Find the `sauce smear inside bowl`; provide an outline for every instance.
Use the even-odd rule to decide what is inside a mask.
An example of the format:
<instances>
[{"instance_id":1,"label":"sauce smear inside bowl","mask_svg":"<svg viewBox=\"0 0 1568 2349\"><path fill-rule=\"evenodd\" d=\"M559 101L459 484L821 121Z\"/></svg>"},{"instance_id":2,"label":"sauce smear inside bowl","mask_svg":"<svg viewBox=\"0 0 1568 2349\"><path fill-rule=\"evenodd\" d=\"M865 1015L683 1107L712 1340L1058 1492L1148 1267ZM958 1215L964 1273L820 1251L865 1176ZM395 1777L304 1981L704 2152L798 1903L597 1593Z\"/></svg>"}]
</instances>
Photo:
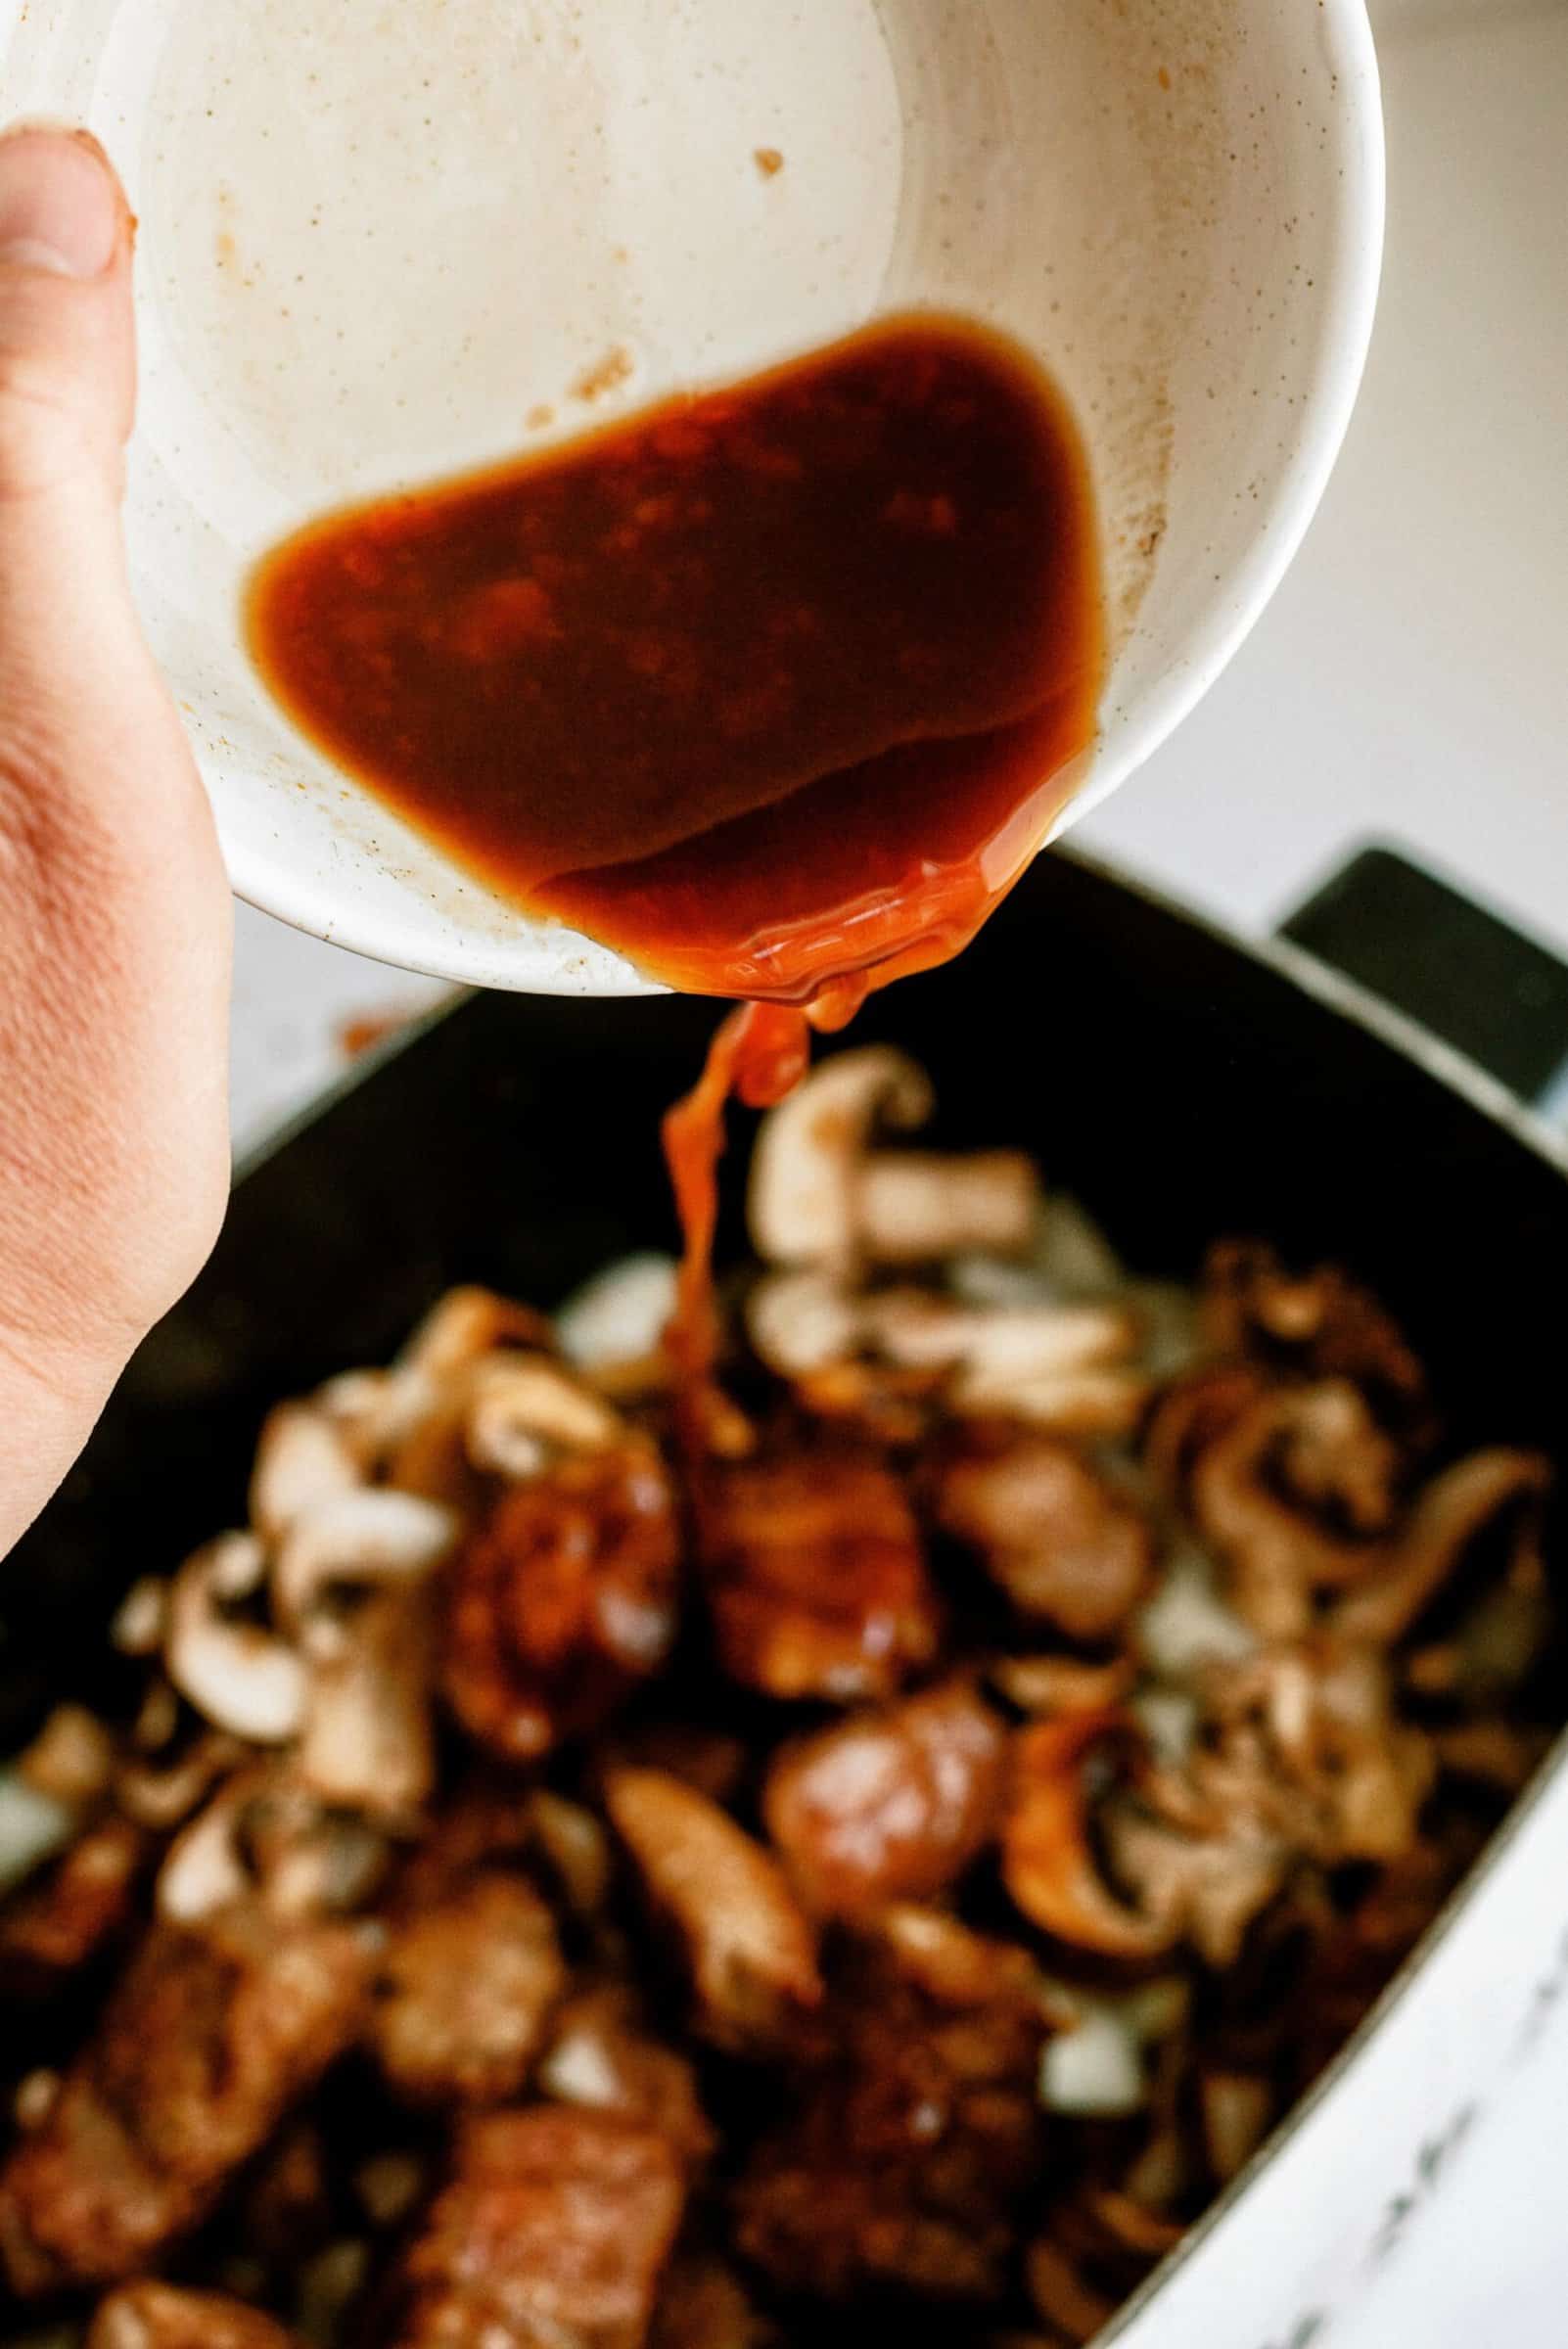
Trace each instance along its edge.
<instances>
[{"instance_id":1,"label":"sauce smear inside bowl","mask_svg":"<svg viewBox=\"0 0 1568 2349\"><path fill-rule=\"evenodd\" d=\"M1088 476L1075 425L1046 376L1011 342L955 318L912 313L732 388L670 402L538 456L327 517L283 543L254 575L247 613L251 650L271 688L306 735L448 854L531 912L554 916L617 948L647 975L687 991L851 1009L868 985L946 959L969 940L1043 838L1093 740L1104 661L1098 552Z\"/></svg>"}]
</instances>

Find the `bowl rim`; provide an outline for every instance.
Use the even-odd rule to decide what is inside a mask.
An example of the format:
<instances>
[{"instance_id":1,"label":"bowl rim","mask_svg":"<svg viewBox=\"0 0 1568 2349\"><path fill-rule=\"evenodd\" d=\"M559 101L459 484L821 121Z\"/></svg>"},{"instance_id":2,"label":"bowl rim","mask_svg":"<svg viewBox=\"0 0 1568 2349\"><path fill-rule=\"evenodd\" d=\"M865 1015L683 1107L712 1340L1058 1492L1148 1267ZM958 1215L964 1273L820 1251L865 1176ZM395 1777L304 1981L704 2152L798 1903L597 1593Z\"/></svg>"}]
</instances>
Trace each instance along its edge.
<instances>
[{"instance_id":1,"label":"bowl rim","mask_svg":"<svg viewBox=\"0 0 1568 2349\"><path fill-rule=\"evenodd\" d=\"M1386 219L1386 148L1379 69L1367 0L1318 0L1325 47L1338 83L1333 157L1339 174L1334 250L1316 321L1314 381L1301 406L1297 442L1270 494L1259 500L1256 531L1216 603L1157 683L1134 702L1130 719L1110 718L1084 784L1057 816L1043 847L1085 818L1151 758L1218 681L1263 616L1286 575L1321 503L1356 407L1371 342L1382 271ZM394 910L363 907L334 892L330 872L305 870L287 856L276 829L236 838L218 793L209 793L234 891L244 902L302 933L379 962L459 986L582 997L653 995L668 991L612 949L541 917L519 914L515 927L447 925L440 947L409 945ZM453 885L488 904L487 892L452 867Z\"/></svg>"},{"instance_id":2,"label":"bowl rim","mask_svg":"<svg viewBox=\"0 0 1568 2349\"><path fill-rule=\"evenodd\" d=\"M1268 607L1306 537L1335 468L1357 404L1372 341L1383 266L1387 205L1387 160L1380 72L1367 0L1318 0L1340 86L1338 160L1341 182L1336 249L1317 327L1317 382L1302 409L1303 427L1296 449L1269 497L1260 501L1258 530L1246 554L1229 575L1226 597L1192 634L1180 659L1142 701L1134 724L1110 729L1084 788L1061 813L1050 836L1053 841L1095 808L1154 754L1217 682Z\"/></svg>"}]
</instances>

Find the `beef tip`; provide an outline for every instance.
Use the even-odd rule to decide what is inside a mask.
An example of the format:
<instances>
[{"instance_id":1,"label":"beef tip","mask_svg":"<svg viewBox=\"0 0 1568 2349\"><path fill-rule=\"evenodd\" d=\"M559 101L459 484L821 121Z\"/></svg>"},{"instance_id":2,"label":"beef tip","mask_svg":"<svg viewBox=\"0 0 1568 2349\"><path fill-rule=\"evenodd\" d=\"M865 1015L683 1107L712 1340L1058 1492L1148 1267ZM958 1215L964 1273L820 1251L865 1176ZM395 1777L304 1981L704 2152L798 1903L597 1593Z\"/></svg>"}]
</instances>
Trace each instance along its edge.
<instances>
[{"instance_id":1,"label":"beef tip","mask_svg":"<svg viewBox=\"0 0 1568 2349\"><path fill-rule=\"evenodd\" d=\"M605 1794L612 1821L632 1856L656 1914L672 1929L684 1952L697 2002L695 2026L716 2044L745 2052L788 2042L800 2018L821 2000L814 1934L776 1861L718 1807L678 1779L654 1771L614 1770L607 1776Z\"/></svg>"},{"instance_id":2,"label":"beef tip","mask_svg":"<svg viewBox=\"0 0 1568 2349\"><path fill-rule=\"evenodd\" d=\"M839 2053L806 2088L794 2115L761 2141L736 2190L737 2247L787 2293L838 2301L889 2286L931 2298L989 2302L1004 2291L1021 2202L1038 2172L1042 2141L1037 2078L1047 2026L1032 1966L1022 1950L973 1935L950 1919L920 1911L897 1912L887 1932L855 1953L834 1990Z\"/></svg>"},{"instance_id":3,"label":"beef tip","mask_svg":"<svg viewBox=\"0 0 1568 2349\"><path fill-rule=\"evenodd\" d=\"M549 2049L538 2069L538 2086L549 2097L569 2105L616 2113L647 2123L664 2135L687 2162L698 2167L712 2156L717 2140L702 2105L696 2069L689 2059L648 2032L636 1993L628 1984L609 1983L586 1991L567 2002L554 2017Z\"/></svg>"},{"instance_id":4,"label":"beef tip","mask_svg":"<svg viewBox=\"0 0 1568 2349\"><path fill-rule=\"evenodd\" d=\"M696 1495L699 1541L720 1663L734 1681L780 1698L818 1697L840 1702L888 1697L937 1654L941 1615L906 1495L896 1477L876 1459L852 1452L819 1451L712 1465Z\"/></svg>"},{"instance_id":5,"label":"beef tip","mask_svg":"<svg viewBox=\"0 0 1568 2349\"><path fill-rule=\"evenodd\" d=\"M676 1618L678 1543L673 1497L663 1465L650 1448L564 1457L547 1472L508 1491L459 1552L450 1574L443 1686L457 1721L477 1742L508 1763L531 1761L570 1736L597 1727L637 1682L660 1668L673 1637Z\"/></svg>"},{"instance_id":6,"label":"beef tip","mask_svg":"<svg viewBox=\"0 0 1568 2349\"><path fill-rule=\"evenodd\" d=\"M1098 1641L1115 1635L1147 1591L1152 1566L1152 1536L1141 1514L1123 1501L1074 1448L1042 1433L998 1430L982 1434L939 1469L935 1511L943 1528L976 1554L1024 1619L1052 1626L1076 1640Z\"/></svg>"},{"instance_id":7,"label":"beef tip","mask_svg":"<svg viewBox=\"0 0 1568 2349\"><path fill-rule=\"evenodd\" d=\"M258 2311L225 2296L180 2289L149 2280L120 2287L102 2304L87 2335L86 2349L304 2349L298 2336Z\"/></svg>"},{"instance_id":8,"label":"beef tip","mask_svg":"<svg viewBox=\"0 0 1568 2349\"><path fill-rule=\"evenodd\" d=\"M524 2088L543 2044L551 2012L565 1993L568 1979L551 1912L543 1900L522 1877L485 1872L395 1927L378 1973L368 2036L384 2077L396 2096L418 2105L483 2105L512 2100Z\"/></svg>"},{"instance_id":9,"label":"beef tip","mask_svg":"<svg viewBox=\"0 0 1568 2349\"><path fill-rule=\"evenodd\" d=\"M1007 1744L1001 1723L969 1682L959 1681L885 1708L856 1715L785 1749L772 1768L763 1798L767 1829L807 1906L820 1915L869 1914L893 1902L932 1899L954 1881L981 1851L995 1827L1003 1791Z\"/></svg>"},{"instance_id":10,"label":"beef tip","mask_svg":"<svg viewBox=\"0 0 1568 2349\"><path fill-rule=\"evenodd\" d=\"M608 2115L540 2106L469 2120L459 2132L451 2181L438 2196L403 2265L388 2349L643 2349L685 2199L680 2163L657 2131Z\"/></svg>"},{"instance_id":11,"label":"beef tip","mask_svg":"<svg viewBox=\"0 0 1568 2349\"><path fill-rule=\"evenodd\" d=\"M15 2146L0 2172L0 2259L18 2295L34 2296L67 2285L108 2284L127 2278L203 2220L235 2170L260 2147L289 2107L307 2091L359 2031L368 1961L364 1937L350 1925L284 1921L237 1909L196 1932L160 1926L148 1937L43 2124Z\"/></svg>"},{"instance_id":12,"label":"beef tip","mask_svg":"<svg viewBox=\"0 0 1568 2349\"><path fill-rule=\"evenodd\" d=\"M151 1851L151 1839L130 1820L111 1814L92 1826L66 1852L43 1882L24 1891L0 1919L0 1998L30 2002L47 1998L125 1932L131 1922L138 1887Z\"/></svg>"}]
</instances>

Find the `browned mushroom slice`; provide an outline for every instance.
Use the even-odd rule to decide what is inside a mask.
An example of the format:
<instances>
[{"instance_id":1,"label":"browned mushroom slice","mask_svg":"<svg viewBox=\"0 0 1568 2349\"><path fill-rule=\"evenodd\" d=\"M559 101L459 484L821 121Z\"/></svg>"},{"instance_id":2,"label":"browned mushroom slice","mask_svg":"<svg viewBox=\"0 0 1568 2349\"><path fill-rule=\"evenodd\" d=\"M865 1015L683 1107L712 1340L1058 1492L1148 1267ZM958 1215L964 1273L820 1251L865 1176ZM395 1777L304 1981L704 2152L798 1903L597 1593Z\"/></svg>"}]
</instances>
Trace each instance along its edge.
<instances>
[{"instance_id":1,"label":"browned mushroom slice","mask_svg":"<svg viewBox=\"0 0 1568 2349\"><path fill-rule=\"evenodd\" d=\"M1399 1455L1355 1388L1340 1381L1273 1391L1254 1401L1199 1457L1191 1474L1190 1504L1196 1528L1227 1566L1235 1609L1265 1637L1291 1639L1311 1629L1319 1593L1351 1587L1376 1570L1383 1557L1381 1543L1394 1515Z\"/></svg>"},{"instance_id":2,"label":"browned mushroom slice","mask_svg":"<svg viewBox=\"0 0 1568 2349\"><path fill-rule=\"evenodd\" d=\"M1221 1970L1236 1962L1250 1927L1283 1890L1292 1861L1291 1847L1279 1833L1253 1818L1241 1817L1203 1832L1182 1828L1129 1801L1108 1804L1099 1822L1111 1865L1134 1898L1151 1934L1162 1948L1185 1938L1209 1964Z\"/></svg>"},{"instance_id":3,"label":"browned mushroom slice","mask_svg":"<svg viewBox=\"0 0 1568 2349\"><path fill-rule=\"evenodd\" d=\"M1074 2345L1088 2344L1114 2317L1117 2303L1084 2278L1066 2248L1047 2237L1040 2237L1030 2247L1025 2263L1028 2290L1039 2317L1052 2327L1058 2338Z\"/></svg>"},{"instance_id":4,"label":"browned mushroom slice","mask_svg":"<svg viewBox=\"0 0 1568 2349\"><path fill-rule=\"evenodd\" d=\"M404 2264L387 2349L645 2349L665 2266L680 2223L685 2192L679 2162L658 2132L607 2115L539 2107L470 2120L458 2135L451 2181L438 2196Z\"/></svg>"},{"instance_id":5,"label":"browned mushroom slice","mask_svg":"<svg viewBox=\"0 0 1568 2349\"><path fill-rule=\"evenodd\" d=\"M1338 1267L1320 1266L1303 1274L1292 1274L1270 1248L1259 1242L1229 1241L1212 1249L1204 1274L1201 1312L1209 1339L1222 1354L1254 1356L1315 1379L1346 1379L1366 1393L1385 1419L1407 1433L1423 1429L1428 1410L1424 1372L1397 1325L1375 1298Z\"/></svg>"},{"instance_id":6,"label":"browned mushroom slice","mask_svg":"<svg viewBox=\"0 0 1568 2349\"><path fill-rule=\"evenodd\" d=\"M700 1545L720 1661L733 1680L780 1698L818 1696L841 1702L894 1695L907 1675L934 1659L941 1618L913 1517L901 1486L882 1463L857 1453L827 1451L718 1465L704 1476L695 1497Z\"/></svg>"},{"instance_id":7,"label":"browned mushroom slice","mask_svg":"<svg viewBox=\"0 0 1568 2349\"><path fill-rule=\"evenodd\" d=\"M1127 1908L1103 1881L1091 1848L1087 1773L1095 1757L1130 1734L1126 1715L1110 1713L1070 1716L1034 1726L1019 1736L1015 1750L1012 1805L1003 1835L1003 1874L1010 1895L1030 1920L1068 1944L1117 1958L1145 1958L1169 1947L1175 1933L1153 1913L1139 1914Z\"/></svg>"},{"instance_id":8,"label":"browned mushroom slice","mask_svg":"<svg viewBox=\"0 0 1568 2349\"><path fill-rule=\"evenodd\" d=\"M1047 2227L1027 2251L1023 2265L1026 2287L1055 2345L1089 2343L1180 2235L1180 2227L1139 2205L1126 2192L1087 2183L1049 2209Z\"/></svg>"},{"instance_id":9,"label":"browned mushroom slice","mask_svg":"<svg viewBox=\"0 0 1568 2349\"><path fill-rule=\"evenodd\" d=\"M1397 1716L1391 1675L1383 1658L1369 1648L1320 1638L1295 1649L1274 1648L1236 1666L1211 1670L1210 1705L1218 1734L1191 1769L1216 1817L1231 1821L1248 1815L1271 1823L1313 1857L1330 1865L1360 1860L1388 1863L1404 1855L1415 1842L1420 1810L1437 1773L1430 1740Z\"/></svg>"},{"instance_id":10,"label":"browned mushroom slice","mask_svg":"<svg viewBox=\"0 0 1568 2349\"><path fill-rule=\"evenodd\" d=\"M617 1769L606 1779L606 1800L611 1818L639 1869L651 1904L683 1945L697 2000L697 2027L719 2045L745 2050L786 2041L803 2013L818 2004L821 1995L814 1936L777 1862L704 1795L664 1773Z\"/></svg>"},{"instance_id":11,"label":"browned mushroom slice","mask_svg":"<svg viewBox=\"0 0 1568 2349\"><path fill-rule=\"evenodd\" d=\"M357 2033L368 1965L366 1942L354 1927L289 1923L240 1911L195 1934L162 1927L151 1933L43 2125L17 2144L0 2173L0 2255L15 2292L26 2298L70 2285L114 2282L132 2275L204 2218L233 2173L259 2148L283 2115Z\"/></svg>"},{"instance_id":12,"label":"browned mushroom slice","mask_svg":"<svg viewBox=\"0 0 1568 2349\"><path fill-rule=\"evenodd\" d=\"M172 1924L191 1925L215 1917L235 1905L252 1901L282 1916L352 1912L366 1900L384 1875L389 1855L386 1839L361 1817L324 1805L282 1761L236 1772L171 1844L157 1879L156 1913Z\"/></svg>"},{"instance_id":13,"label":"browned mushroom slice","mask_svg":"<svg viewBox=\"0 0 1568 2349\"><path fill-rule=\"evenodd\" d=\"M1048 1436L998 1429L983 1434L946 1461L938 1473L936 1508L942 1526L975 1552L1024 1617L1052 1625L1076 1639L1107 1638L1123 1626L1146 1590L1152 1562L1152 1537L1143 1517L1119 1497L1075 1449Z\"/></svg>"},{"instance_id":14,"label":"browned mushroom slice","mask_svg":"<svg viewBox=\"0 0 1568 2349\"><path fill-rule=\"evenodd\" d=\"M508 2101L523 2090L545 2042L551 2013L566 1992L568 1978L551 1913L540 1896L520 1878L493 1872L478 1875L439 1904L416 1911L394 1929L378 1972L368 2038L383 2075L396 2096L418 2105L483 2105Z\"/></svg>"},{"instance_id":15,"label":"browned mushroom slice","mask_svg":"<svg viewBox=\"0 0 1568 2349\"><path fill-rule=\"evenodd\" d=\"M1000 1722L969 1682L960 1681L877 1711L862 1713L785 1749L773 1766L763 1799L766 1827L807 1906L820 1914L848 1916L875 1911L891 1902L933 1898L958 1877L995 1830L1003 1787L1007 1743Z\"/></svg>"},{"instance_id":16,"label":"browned mushroom slice","mask_svg":"<svg viewBox=\"0 0 1568 2349\"><path fill-rule=\"evenodd\" d=\"M1107 1662L1085 1662L1072 1655L1050 1655L998 1657L990 1667L987 1679L1009 1703L1025 1714L1041 1715L1106 1711L1126 1703L1137 1680L1137 1663L1131 1656L1118 1656Z\"/></svg>"},{"instance_id":17,"label":"browned mushroom slice","mask_svg":"<svg viewBox=\"0 0 1568 2349\"><path fill-rule=\"evenodd\" d=\"M87 2334L86 2349L304 2349L300 2337L257 2310L223 2295L182 2289L159 2281L149 2280L122 2286L102 2304Z\"/></svg>"},{"instance_id":18,"label":"browned mushroom slice","mask_svg":"<svg viewBox=\"0 0 1568 2349\"><path fill-rule=\"evenodd\" d=\"M859 1944L834 1997L840 2053L829 2066L802 2080L797 2111L761 2141L741 2179L736 2200L736 2243L745 2256L785 2292L837 2301L890 2285L938 2299L988 2302L1004 2289L1020 2202L1038 2174L1042 2129L1036 2089L1046 2025L1031 1963L1013 1945L986 1941L946 1918L918 1919L905 1911L896 1933Z\"/></svg>"},{"instance_id":19,"label":"browned mushroom slice","mask_svg":"<svg viewBox=\"0 0 1568 2349\"><path fill-rule=\"evenodd\" d=\"M1453 1576L1476 1538L1511 1507L1523 1511L1521 1530L1526 1542L1534 1541L1539 1505L1553 1481L1550 1465L1542 1455L1499 1448L1472 1454L1439 1476L1422 1494L1379 1573L1340 1601L1334 1613L1335 1628L1345 1638L1390 1643L1407 1635Z\"/></svg>"},{"instance_id":20,"label":"browned mushroom slice","mask_svg":"<svg viewBox=\"0 0 1568 2349\"><path fill-rule=\"evenodd\" d=\"M1199 2084L1204 2142L1211 2167L1218 2182L1224 2186L1241 2173L1268 2133L1275 2109L1275 2095L1269 2080L1259 2075L1205 2069Z\"/></svg>"},{"instance_id":21,"label":"browned mushroom slice","mask_svg":"<svg viewBox=\"0 0 1568 2349\"><path fill-rule=\"evenodd\" d=\"M1267 1373L1257 1364L1244 1361L1207 1362L1176 1378L1162 1390L1149 1414L1143 1435L1142 1455L1145 1468L1168 1498L1184 1502L1195 1462L1271 1387Z\"/></svg>"},{"instance_id":22,"label":"browned mushroom slice","mask_svg":"<svg viewBox=\"0 0 1568 2349\"><path fill-rule=\"evenodd\" d=\"M559 2009L552 2022L549 2048L538 2069L538 2087L558 2102L642 2121L658 2130L689 2164L700 2167L713 2154L717 2139L701 2103L696 2069L687 2056L653 2036L644 2024L636 1992L627 1985L612 1983L582 1992Z\"/></svg>"},{"instance_id":23,"label":"browned mushroom slice","mask_svg":"<svg viewBox=\"0 0 1568 2349\"><path fill-rule=\"evenodd\" d=\"M629 1449L565 1458L542 1476L508 1493L464 1545L451 1569L443 1688L458 1721L477 1741L509 1762L531 1761L566 1737L598 1726L637 1682L659 1668L674 1635L676 1604L677 1531L669 1483L654 1451Z\"/></svg>"}]
</instances>

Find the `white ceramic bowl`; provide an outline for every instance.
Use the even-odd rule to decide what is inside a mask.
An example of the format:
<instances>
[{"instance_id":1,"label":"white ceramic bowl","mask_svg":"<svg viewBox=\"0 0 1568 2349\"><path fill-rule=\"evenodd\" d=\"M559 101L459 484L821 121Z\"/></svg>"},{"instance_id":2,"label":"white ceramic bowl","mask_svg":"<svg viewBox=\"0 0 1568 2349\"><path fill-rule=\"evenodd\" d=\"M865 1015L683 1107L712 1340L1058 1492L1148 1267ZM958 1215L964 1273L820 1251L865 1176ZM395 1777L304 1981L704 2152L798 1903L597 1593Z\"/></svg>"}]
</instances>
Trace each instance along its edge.
<instances>
[{"instance_id":1,"label":"white ceramic bowl","mask_svg":"<svg viewBox=\"0 0 1568 2349\"><path fill-rule=\"evenodd\" d=\"M1375 66L1362 0L0 0L0 84L7 112L85 118L120 161L141 219L142 406L127 516L136 586L153 641L186 711L240 894L294 924L390 961L493 987L582 993L633 991L644 984L611 952L504 904L381 807L298 737L252 673L238 628L241 584L254 556L295 525L334 503L492 460L683 386L723 380L910 305L953 306L1011 331L1044 358L1073 399L1089 442L1104 529L1115 652L1097 755L1065 822L1099 801L1140 763L1214 680L1268 602L1318 501L1352 407L1371 325L1382 235L1382 141ZM590 407L578 391L609 354L623 354L624 381Z\"/></svg>"}]
</instances>

